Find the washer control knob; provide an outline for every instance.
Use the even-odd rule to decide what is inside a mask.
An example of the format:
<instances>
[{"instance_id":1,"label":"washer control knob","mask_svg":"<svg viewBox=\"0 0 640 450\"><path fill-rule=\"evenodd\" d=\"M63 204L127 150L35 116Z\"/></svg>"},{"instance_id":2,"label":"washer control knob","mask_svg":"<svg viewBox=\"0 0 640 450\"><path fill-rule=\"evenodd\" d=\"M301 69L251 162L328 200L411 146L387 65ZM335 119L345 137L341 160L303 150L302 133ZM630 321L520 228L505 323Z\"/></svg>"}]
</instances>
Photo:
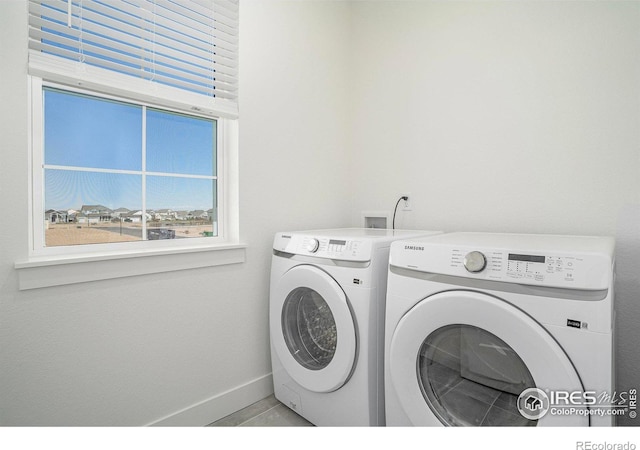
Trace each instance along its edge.
<instances>
[{"instance_id":1,"label":"washer control knob","mask_svg":"<svg viewBox=\"0 0 640 450\"><path fill-rule=\"evenodd\" d=\"M472 251L465 256L464 261L464 266L468 272L475 273L480 272L485 269L486 265L486 258L484 254L478 251Z\"/></svg>"},{"instance_id":2,"label":"washer control knob","mask_svg":"<svg viewBox=\"0 0 640 450\"><path fill-rule=\"evenodd\" d=\"M318 250L319 246L319 242L317 239L313 238L311 238L306 245L306 248L309 252L314 253Z\"/></svg>"}]
</instances>

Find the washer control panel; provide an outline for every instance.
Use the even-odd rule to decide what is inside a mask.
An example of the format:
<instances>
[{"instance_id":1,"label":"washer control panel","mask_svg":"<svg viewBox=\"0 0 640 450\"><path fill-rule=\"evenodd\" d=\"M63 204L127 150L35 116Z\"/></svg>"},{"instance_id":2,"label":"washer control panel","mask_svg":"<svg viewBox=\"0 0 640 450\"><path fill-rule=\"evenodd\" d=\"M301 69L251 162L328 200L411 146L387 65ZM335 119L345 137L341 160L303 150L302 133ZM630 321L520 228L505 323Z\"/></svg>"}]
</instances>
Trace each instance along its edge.
<instances>
[{"instance_id":1,"label":"washer control panel","mask_svg":"<svg viewBox=\"0 0 640 450\"><path fill-rule=\"evenodd\" d=\"M351 261L369 261L371 258L371 244L368 240L350 239L342 239L296 234L278 234L274 242L274 250L295 254L324 258Z\"/></svg>"},{"instance_id":2,"label":"washer control panel","mask_svg":"<svg viewBox=\"0 0 640 450\"><path fill-rule=\"evenodd\" d=\"M510 249L465 245L444 245L409 242L400 242L391 246L390 265L429 273L505 282L563 288L592 290L605 289L610 284L613 268L613 261L608 255L589 252L551 251L535 251L518 248Z\"/></svg>"}]
</instances>

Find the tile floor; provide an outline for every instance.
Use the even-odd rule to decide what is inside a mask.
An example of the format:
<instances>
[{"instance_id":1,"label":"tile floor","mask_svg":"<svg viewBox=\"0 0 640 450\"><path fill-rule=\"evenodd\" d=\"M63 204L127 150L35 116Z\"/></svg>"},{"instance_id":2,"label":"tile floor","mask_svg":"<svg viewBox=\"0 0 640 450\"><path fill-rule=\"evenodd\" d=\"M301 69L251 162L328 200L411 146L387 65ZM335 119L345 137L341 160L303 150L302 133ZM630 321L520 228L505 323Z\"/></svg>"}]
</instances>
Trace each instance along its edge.
<instances>
[{"instance_id":1,"label":"tile floor","mask_svg":"<svg viewBox=\"0 0 640 450\"><path fill-rule=\"evenodd\" d=\"M246 427L285 427L314 426L278 401L278 400L272 395L247 407L208 425L214 427L233 427L237 426Z\"/></svg>"}]
</instances>

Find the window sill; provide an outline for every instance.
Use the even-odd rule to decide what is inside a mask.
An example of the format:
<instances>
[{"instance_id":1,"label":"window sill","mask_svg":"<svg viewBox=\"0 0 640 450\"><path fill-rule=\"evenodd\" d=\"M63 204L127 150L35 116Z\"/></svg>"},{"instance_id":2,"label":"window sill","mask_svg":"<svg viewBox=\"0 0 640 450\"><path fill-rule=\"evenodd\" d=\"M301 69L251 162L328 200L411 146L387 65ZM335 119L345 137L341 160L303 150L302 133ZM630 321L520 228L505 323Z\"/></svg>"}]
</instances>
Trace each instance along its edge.
<instances>
[{"instance_id":1,"label":"window sill","mask_svg":"<svg viewBox=\"0 0 640 450\"><path fill-rule=\"evenodd\" d=\"M20 262L16 262L14 266L18 270L19 290L25 290L102 280L215 266L241 263L245 262L246 244L228 244L204 247L178 248L115 254L105 253L59 257L39 257Z\"/></svg>"}]
</instances>

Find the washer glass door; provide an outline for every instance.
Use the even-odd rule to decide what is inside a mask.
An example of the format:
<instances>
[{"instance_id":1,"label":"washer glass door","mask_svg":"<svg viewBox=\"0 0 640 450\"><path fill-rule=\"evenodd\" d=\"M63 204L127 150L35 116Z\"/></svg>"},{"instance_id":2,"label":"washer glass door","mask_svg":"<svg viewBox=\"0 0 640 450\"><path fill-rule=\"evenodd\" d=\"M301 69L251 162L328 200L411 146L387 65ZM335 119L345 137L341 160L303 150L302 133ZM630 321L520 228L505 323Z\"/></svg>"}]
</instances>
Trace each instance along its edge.
<instances>
[{"instance_id":1,"label":"washer glass door","mask_svg":"<svg viewBox=\"0 0 640 450\"><path fill-rule=\"evenodd\" d=\"M407 419L414 425L477 426L583 426L590 424L585 405L575 405L575 415L554 414L545 393L551 391L584 392L583 386L573 364L558 343L541 324L505 300L485 293L461 290L436 293L420 301L401 318L393 331L390 345L386 358L389 376L386 380L389 392L394 392Z\"/></svg>"},{"instance_id":2,"label":"washer glass door","mask_svg":"<svg viewBox=\"0 0 640 450\"><path fill-rule=\"evenodd\" d=\"M529 420L518 413L517 404L519 395L526 389L535 387L535 383L531 374L524 362L510 346L493 334L478 327L467 325L449 325L440 328L428 335L420 347L418 361L418 379L423 396L432 410L443 423L454 426L476 426L480 425L515 426L535 426L538 420Z\"/></svg>"},{"instance_id":3,"label":"washer glass door","mask_svg":"<svg viewBox=\"0 0 640 450\"><path fill-rule=\"evenodd\" d=\"M318 267L306 263L289 269L273 286L270 311L271 342L284 369L300 386L314 392L331 392L339 388L347 382L355 366L357 350L356 327L348 300L341 286L326 272Z\"/></svg>"},{"instance_id":4,"label":"washer glass door","mask_svg":"<svg viewBox=\"0 0 640 450\"><path fill-rule=\"evenodd\" d=\"M323 297L313 289L306 287L299 287L290 292L285 301L282 311L282 328L286 344L292 356L303 366L311 370L320 370L326 367L334 357L337 345L337 329L334 317L329 306Z\"/></svg>"}]
</instances>

